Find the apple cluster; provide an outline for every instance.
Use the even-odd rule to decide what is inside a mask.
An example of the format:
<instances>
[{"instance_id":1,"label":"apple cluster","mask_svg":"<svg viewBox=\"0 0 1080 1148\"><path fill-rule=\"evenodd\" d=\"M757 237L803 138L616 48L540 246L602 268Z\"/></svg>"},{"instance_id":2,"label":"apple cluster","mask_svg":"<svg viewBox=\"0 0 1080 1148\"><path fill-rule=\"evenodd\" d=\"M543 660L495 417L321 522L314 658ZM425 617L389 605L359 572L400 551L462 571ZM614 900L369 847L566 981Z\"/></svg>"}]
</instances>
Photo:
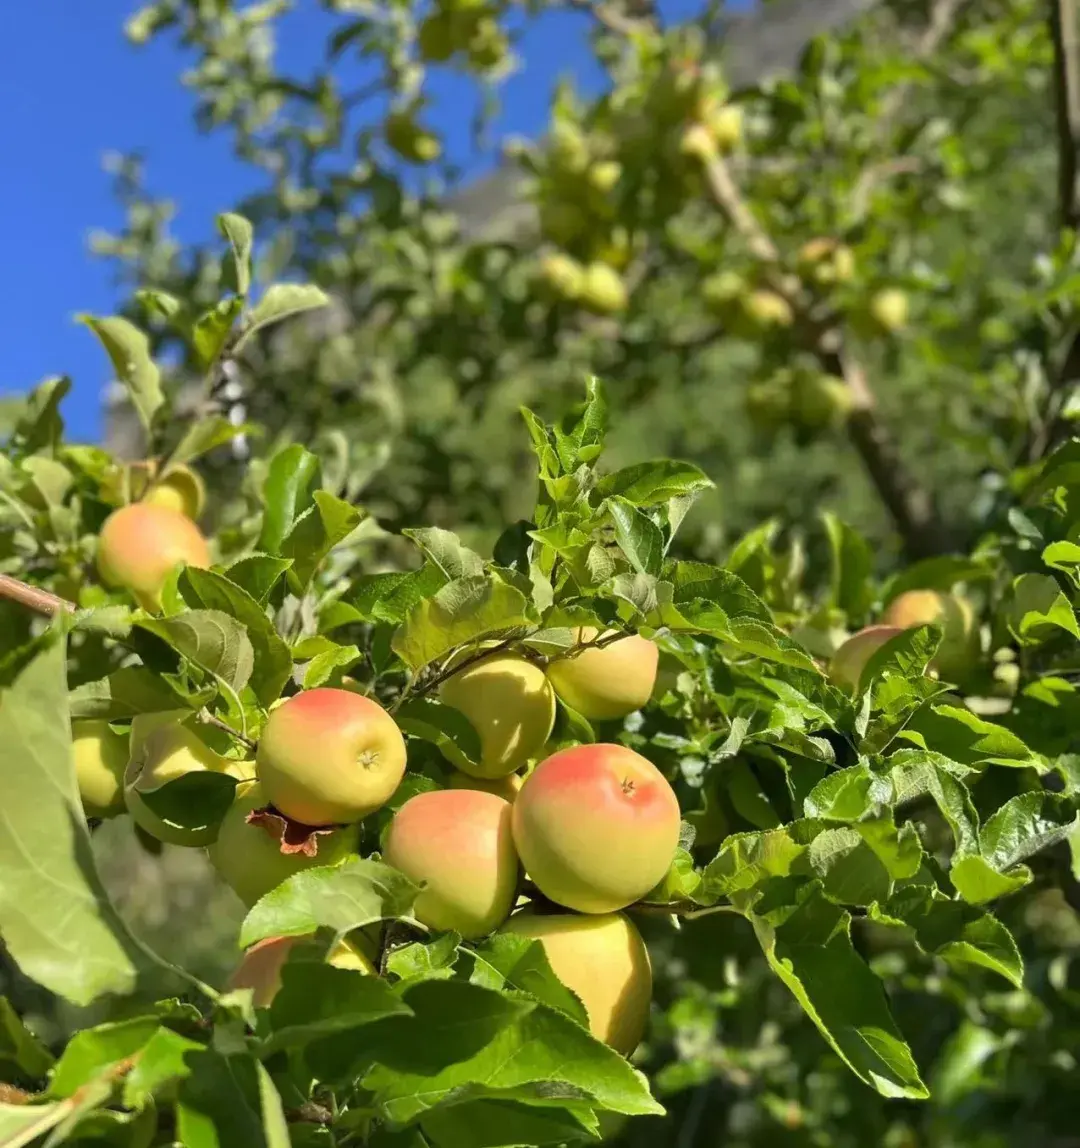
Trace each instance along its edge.
<instances>
[{"instance_id":1,"label":"apple cluster","mask_svg":"<svg viewBox=\"0 0 1080 1148\"><path fill-rule=\"evenodd\" d=\"M679 842L680 814L675 792L653 763L619 743L581 745L544 755L556 718L556 698L592 721L620 719L646 704L655 686L659 650L645 638L581 629L571 653L543 664L505 647L459 654L439 688L440 702L459 711L476 731L478 751L446 750L452 767L447 787L420 792L398 807L384 835L384 859L421 887L413 912L421 926L475 940L497 931L539 940L555 974L582 999L594 1035L628 1055L641 1039L651 1000L651 970L646 946L624 909L648 894L666 875ZM300 869L340 864L359 851L361 821L391 803L407 769L407 743L393 716L375 701L351 689L319 687L284 698L271 707L253 762L224 756L211 747L188 710L138 715L124 732L104 720L76 720L73 731L78 780L87 816L108 817L126 811L144 832L167 844L203 847L220 876L249 907ZM177 779L203 770L225 774L236 780L234 801L218 824L193 829L166 821L151 809L146 796ZM232 983L256 989L256 1004L270 1001L295 938L273 938L248 951ZM330 963L374 974L375 943L361 933L338 944ZM139 501L114 513L123 530L132 513L187 517L179 507ZM161 585L124 567L124 584L151 599ZM125 540L116 553L131 554Z\"/></svg>"}]
</instances>

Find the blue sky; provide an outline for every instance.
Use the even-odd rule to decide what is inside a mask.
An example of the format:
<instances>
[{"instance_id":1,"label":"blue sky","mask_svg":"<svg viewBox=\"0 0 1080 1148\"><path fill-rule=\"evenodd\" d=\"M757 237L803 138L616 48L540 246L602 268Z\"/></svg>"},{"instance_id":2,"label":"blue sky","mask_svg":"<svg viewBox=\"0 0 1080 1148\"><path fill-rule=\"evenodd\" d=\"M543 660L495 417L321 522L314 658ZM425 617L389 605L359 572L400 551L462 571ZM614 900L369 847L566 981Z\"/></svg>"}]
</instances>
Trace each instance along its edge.
<instances>
[{"instance_id":1,"label":"blue sky","mask_svg":"<svg viewBox=\"0 0 1080 1148\"><path fill-rule=\"evenodd\" d=\"M144 152L149 190L177 202L174 232L184 241L203 240L212 234L214 217L256 186L252 172L233 158L226 134L199 135L192 120L193 100L179 80L185 59L171 42L160 41L136 50L122 36L123 21L139 5L133 0L0 0L0 150L5 178L0 179L0 250L3 262L3 295L0 299L0 394L23 391L50 374L69 373L75 385L64 407L70 437L93 442L101 432L100 396L109 376L105 359L90 333L73 321L77 312L109 313L117 303L108 263L90 256L87 240L92 229L119 227L122 218L101 163L108 150ZM584 21L573 14L545 18L531 30L523 46L524 67L506 86L500 131L531 135L543 124L551 86L560 75L571 74L589 88L596 83L583 37ZM314 0L297 0L282 37L281 58L287 67L301 69L318 59L326 23ZM460 82L442 82L436 124L463 125L468 115ZM665 7L672 15L697 9L692 0L675 0Z\"/></svg>"}]
</instances>

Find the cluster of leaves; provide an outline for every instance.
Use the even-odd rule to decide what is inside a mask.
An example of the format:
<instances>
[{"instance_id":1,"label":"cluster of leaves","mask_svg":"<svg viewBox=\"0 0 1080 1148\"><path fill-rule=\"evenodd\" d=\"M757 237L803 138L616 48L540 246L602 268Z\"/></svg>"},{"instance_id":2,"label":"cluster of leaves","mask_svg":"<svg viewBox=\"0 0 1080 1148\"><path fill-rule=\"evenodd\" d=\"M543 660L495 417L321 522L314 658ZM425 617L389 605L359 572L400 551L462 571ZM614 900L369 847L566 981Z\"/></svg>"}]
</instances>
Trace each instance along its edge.
<instances>
[{"instance_id":1,"label":"cluster of leaves","mask_svg":"<svg viewBox=\"0 0 1080 1148\"><path fill-rule=\"evenodd\" d=\"M505 937L469 945L453 935L426 935L409 914L417 889L377 858L388 815L415 791L444 784L441 749L473 757L477 735L460 715L431 696L451 662L496 642L543 662L578 649L578 627L650 635L663 655L655 702L629 721L595 728L562 703L552 745L619 739L657 761L679 793L686 829L668 877L632 911L656 928L673 964L709 918L747 922L768 967L854 1076L886 1098L926 1099L929 1090L875 968L855 942L861 929L939 962L958 978L987 973L1020 991L1024 958L993 904L1038 881L1070 887L1072 866L1057 855L1076 835L1079 786L1071 744L1080 549L1075 542L1078 443L1064 445L1025 479L1006 534L987 537L972 557L927 560L876 586L867 542L836 519L827 520L832 573L826 598L801 587L797 563L776 553L767 527L745 538L723 567L676 557L673 538L695 499L712 485L696 466L662 459L605 471L600 464L609 413L600 383L589 382L584 402L554 425L523 411L539 481L533 514L502 531L488 560L438 526L404 532L420 563L402 571L366 571L374 531L364 510L327 489L319 457L295 444L269 459L251 520L222 534L219 566L176 571L154 616L95 585L84 558L78 610L28 635L5 633L0 733L11 759L1 840L0 935L24 974L78 1005L112 992L132 996L123 1018L76 1034L54 1062L9 1009L6 1024L16 1092L0 1108L7 1143L105 1136L115 1143L316 1143L546 1144L601 1135L601 1118L661 1113L644 1077L586 1033L580 1003L554 978L537 943ZM257 740L271 704L292 690L346 681L391 708L409 738L410 772L387 809L369 821L360 859L297 875L256 904L238 941L316 934L287 962L283 989L268 1013L253 1014L247 993L221 994L176 968L186 995L151 1005L139 998L148 970L167 966L122 924L95 871L72 769L68 719L92 716L123 724L139 713L190 709L237 755ZM5 451L11 551L51 556L107 506L118 468L107 455L63 444L56 384L45 385ZM839 628L864 622L876 604L910 587L949 588L963 582L979 600L985 661L955 690L927 672L942 635L935 625L906 631L875 654L855 695L832 685L821 667ZM237 292L207 314L231 314L206 357L208 401L172 448L144 335L122 319L92 321L162 452L186 458L229 437L213 404L218 378L259 316L300 309L260 303L247 312L249 228L234 216L222 218ZM152 796L155 813L187 828L212 824L226 809L236 781L216 774L168 783ZM357 977L320 959L340 936L378 926L381 978ZM63 469L69 477L36 502L27 492ZM285 289L305 306L319 300L304 288ZM91 456L98 469L70 469Z\"/></svg>"}]
</instances>

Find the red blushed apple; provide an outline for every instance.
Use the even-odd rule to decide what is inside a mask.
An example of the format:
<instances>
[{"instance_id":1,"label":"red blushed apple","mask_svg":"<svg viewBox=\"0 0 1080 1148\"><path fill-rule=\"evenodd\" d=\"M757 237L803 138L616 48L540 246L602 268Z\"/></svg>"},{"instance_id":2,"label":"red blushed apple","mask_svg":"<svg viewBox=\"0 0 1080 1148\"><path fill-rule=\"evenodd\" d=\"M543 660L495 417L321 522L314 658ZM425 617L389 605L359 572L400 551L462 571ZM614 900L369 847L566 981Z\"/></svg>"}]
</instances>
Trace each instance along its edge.
<instances>
[{"instance_id":1,"label":"red blushed apple","mask_svg":"<svg viewBox=\"0 0 1080 1148\"><path fill-rule=\"evenodd\" d=\"M887 625L872 625L864 628L845 641L836 651L831 660L829 675L834 683L853 691L858 688L863 671L870 658L886 643L903 632L899 627Z\"/></svg>"},{"instance_id":2,"label":"red blushed apple","mask_svg":"<svg viewBox=\"0 0 1080 1148\"><path fill-rule=\"evenodd\" d=\"M381 807L398 787L406 766L406 746L400 730L388 713L375 702L347 689L317 688L291 697L271 712L257 751L257 773L269 802L291 819L312 826L354 823Z\"/></svg>"},{"instance_id":3,"label":"red blushed apple","mask_svg":"<svg viewBox=\"0 0 1080 1148\"><path fill-rule=\"evenodd\" d=\"M645 757L617 744L593 744L562 750L540 763L525 782L513 807L513 837L527 873L545 896L556 903L587 913L609 913L627 906L653 889L667 873L679 842L680 811L676 795L663 775Z\"/></svg>"},{"instance_id":4,"label":"red blushed apple","mask_svg":"<svg viewBox=\"0 0 1080 1148\"><path fill-rule=\"evenodd\" d=\"M489 934L509 916L516 897L520 873L511 824L511 805L499 796L477 790L446 790L425 792L408 800L394 816L386 842L385 860L423 887L413 909L417 920L436 930L455 930L468 940Z\"/></svg>"},{"instance_id":5,"label":"red blushed apple","mask_svg":"<svg viewBox=\"0 0 1080 1148\"><path fill-rule=\"evenodd\" d=\"M161 609L160 594L171 572L181 563L196 567L208 568L212 560L207 542L197 526L186 516L173 508L145 503L137 503L117 509L104 522L98 540L97 563L100 575L108 586L128 588L144 609L152 612Z\"/></svg>"}]
</instances>

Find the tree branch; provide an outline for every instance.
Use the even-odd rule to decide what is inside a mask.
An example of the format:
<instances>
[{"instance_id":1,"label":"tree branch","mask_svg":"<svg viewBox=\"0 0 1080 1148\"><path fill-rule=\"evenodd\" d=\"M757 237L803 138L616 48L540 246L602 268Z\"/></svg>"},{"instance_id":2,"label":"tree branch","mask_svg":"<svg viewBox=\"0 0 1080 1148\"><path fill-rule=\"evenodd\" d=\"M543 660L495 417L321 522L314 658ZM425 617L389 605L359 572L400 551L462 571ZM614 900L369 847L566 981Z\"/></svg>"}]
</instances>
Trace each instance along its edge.
<instances>
[{"instance_id":1,"label":"tree branch","mask_svg":"<svg viewBox=\"0 0 1080 1148\"><path fill-rule=\"evenodd\" d=\"M889 512L903 540L905 550L914 557L927 557L950 551L950 540L930 492L922 487L905 468L894 440L878 416L876 400L863 367L838 343L841 337L834 326L812 321L805 301L782 271L778 248L746 204L723 158L715 154L703 160L706 181L714 201L753 254L766 265L770 287L785 298L808 332L808 350L815 354L824 369L846 380L855 403L846 423L847 433L880 497Z\"/></svg>"},{"instance_id":2,"label":"tree branch","mask_svg":"<svg viewBox=\"0 0 1080 1148\"><path fill-rule=\"evenodd\" d=\"M223 720L205 711L201 711L196 719L199 723L209 725L227 734L245 746L249 750L257 749L257 743L240 732Z\"/></svg>"},{"instance_id":3,"label":"tree branch","mask_svg":"<svg viewBox=\"0 0 1080 1148\"><path fill-rule=\"evenodd\" d=\"M59 613L74 613L78 610L74 603L38 587L32 586L8 575L0 575L0 596L16 602L29 609L47 616L53 616Z\"/></svg>"},{"instance_id":4,"label":"tree branch","mask_svg":"<svg viewBox=\"0 0 1080 1148\"><path fill-rule=\"evenodd\" d=\"M1058 142L1058 174L1060 219L1063 227L1075 228L1080 220L1080 186L1077 163L1080 152L1080 32L1078 28L1078 0L1050 0L1050 27L1054 50L1054 77Z\"/></svg>"}]
</instances>

